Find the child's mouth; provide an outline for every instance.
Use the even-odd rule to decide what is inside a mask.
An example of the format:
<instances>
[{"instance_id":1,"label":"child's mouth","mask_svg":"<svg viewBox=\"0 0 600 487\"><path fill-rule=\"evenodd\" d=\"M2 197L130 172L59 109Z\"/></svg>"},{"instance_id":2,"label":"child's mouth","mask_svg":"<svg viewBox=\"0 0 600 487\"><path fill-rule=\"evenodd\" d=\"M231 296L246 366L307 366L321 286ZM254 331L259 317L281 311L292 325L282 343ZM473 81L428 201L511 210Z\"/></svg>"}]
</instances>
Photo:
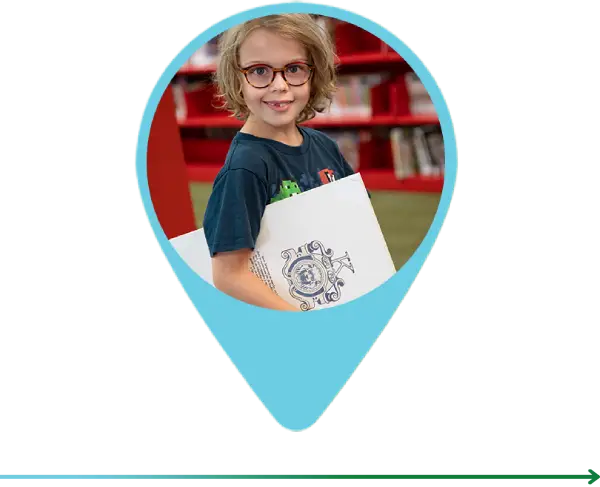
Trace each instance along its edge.
<instances>
[{"instance_id":1,"label":"child's mouth","mask_svg":"<svg viewBox=\"0 0 600 487\"><path fill-rule=\"evenodd\" d=\"M263 102L272 109L279 112L288 110L291 105L292 101L282 101L278 102Z\"/></svg>"}]
</instances>

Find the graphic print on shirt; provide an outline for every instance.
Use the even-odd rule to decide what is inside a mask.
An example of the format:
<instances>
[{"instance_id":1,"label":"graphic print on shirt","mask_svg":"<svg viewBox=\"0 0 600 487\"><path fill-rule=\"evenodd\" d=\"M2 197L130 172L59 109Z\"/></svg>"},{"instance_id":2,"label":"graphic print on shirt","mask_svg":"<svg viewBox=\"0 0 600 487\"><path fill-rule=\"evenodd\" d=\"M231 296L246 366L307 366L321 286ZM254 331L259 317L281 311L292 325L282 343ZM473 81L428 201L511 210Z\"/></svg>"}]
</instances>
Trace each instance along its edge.
<instances>
[{"instance_id":1,"label":"graphic print on shirt","mask_svg":"<svg viewBox=\"0 0 600 487\"><path fill-rule=\"evenodd\" d=\"M302 174L299 180L299 184L301 188L305 191L307 191L316 187L319 185L319 181L316 177L311 174L307 173L303 173L305 174Z\"/></svg>"},{"instance_id":2,"label":"graphic print on shirt","mask_svg":"<svg viewBox=\"0 0 600 487\"><path fill-rule=\"evenodd\" d=\"M323 184L327 184L331 182L335 181L335 175L333 171L329 169L324 169L320 171L319 170L319 175Z\"/></svg>"},{"instance_id":3,"label":"graphic print on shirt","mask_svg":"<svg viewBox=\"0 0 600 487\"><path fill-rule=\"evenodd\" d=\"M285 199L301 193L300 189L295 181L285 180L281 183L279 192L271 199L271 203Z\"/></svg>"},{"instance_id":4,"label":"graphic print on shirt","mask_svg":"<svg viewBox=\"0 0 600 487\"><path fill-rule=\"evenodd\" d=\"M282 272L288 282L290 295L301 303L300 307L302 311L312 310L317 305L326 305L338 301L341 296L341 288L345 285L345 281L337 276L346 268L356 273L347 251L341 258L333 259L333 249L326 249L321 241L313 240L296 249L287 249L280 254L285 261Z\"/></svg>"},{"instance_id":5,"label":"graphic print on shirt","mask_svg":"<svg viewBox=\"0 0 600 487\"><path fill-rule=\"evenodd\" d=\"M271 197L270 203L273 203L301 193L317 187L324 184L327 184L336 180L334 171L330 169L324 169L318 172L318 174L320 179L316 179L313 175L305 173L301 175L299 180L300 184L292 180L283 180L279 187L279 191ZM272 184L272 194L277 190L276 186Z\"/></svg>"}]
</instances>

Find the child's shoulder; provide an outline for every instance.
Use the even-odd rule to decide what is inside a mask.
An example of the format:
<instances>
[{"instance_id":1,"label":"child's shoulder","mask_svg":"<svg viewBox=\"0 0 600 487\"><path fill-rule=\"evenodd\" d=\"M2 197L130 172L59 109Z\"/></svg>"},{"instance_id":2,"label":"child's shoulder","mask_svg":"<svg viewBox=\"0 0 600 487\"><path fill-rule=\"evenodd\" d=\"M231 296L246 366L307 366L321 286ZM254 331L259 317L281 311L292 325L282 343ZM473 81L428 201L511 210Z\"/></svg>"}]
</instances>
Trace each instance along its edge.
<instances>
[{"instance_id":1,"label":"child's shoulder","mask_svg":"<svg viewBox=\"0 0 600 487\"><path fill-rule=\"evenodd\" d=\"M324 150L329 153L333 152L337 154L338 146L336 141L329 135L321 131L308 127L302 127L306 134L315 144L318 147L322 150Z\"/></svg>"},{"instance_id":2,"label":"child's shoulder","mask_svg":"<svg viewBox=\"0 0 600 487\"><path fill-rule=\"evenodd\" d=\"M223 171L243 169L253 173L257 176L264 179L266 174L266 162L264 156L263 151L257 149L257 145L248 144L241 140L234 138L229 149Z\"/></svg>"},{"instance_id":3,"label":"child's shoulder","mask_svg":"<svg viewBox=\"0 0 600 487\"><path fill-rule=\"evenodd\" d=\"M313 139L329 144L335 144L335 141L327 134L323 132L313 128L303 126L301 130L304 130L307 135Z\"/></svg>"}]
</instances>

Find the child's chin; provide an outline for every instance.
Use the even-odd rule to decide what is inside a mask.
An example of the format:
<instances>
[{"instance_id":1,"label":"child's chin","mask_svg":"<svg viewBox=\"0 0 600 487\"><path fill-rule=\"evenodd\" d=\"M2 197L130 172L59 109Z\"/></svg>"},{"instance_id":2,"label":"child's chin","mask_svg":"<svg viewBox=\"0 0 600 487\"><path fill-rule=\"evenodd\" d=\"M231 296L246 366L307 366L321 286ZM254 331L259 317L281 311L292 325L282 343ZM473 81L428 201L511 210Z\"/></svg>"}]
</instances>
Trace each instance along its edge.
<instances>
[{"instance_id":1,"label":"child's chin","mask_svg":"<svg viewBox=\"0 0 600 487\"><path fill-rule=\"evenodd\" d=\"M296 114L287 114L284 116L277 116L273 117L273 116L267 118L266 121L271 125L275 127L281 127L289 125L294 123L296 119Z\"/></svg>"}]
</instances>

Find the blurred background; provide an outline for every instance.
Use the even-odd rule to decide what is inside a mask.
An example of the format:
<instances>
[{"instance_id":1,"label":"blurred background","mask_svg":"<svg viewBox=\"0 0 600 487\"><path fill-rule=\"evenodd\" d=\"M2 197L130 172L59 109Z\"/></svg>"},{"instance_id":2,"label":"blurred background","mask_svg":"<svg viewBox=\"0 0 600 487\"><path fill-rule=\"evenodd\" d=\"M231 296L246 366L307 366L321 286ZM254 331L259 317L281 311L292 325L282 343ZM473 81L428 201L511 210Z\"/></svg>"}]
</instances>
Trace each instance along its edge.
<instances>
[{"instance_id":1,"label":"blurred background","mask_svg":"<svg viewBox=\"0 0 600 487\"><path fill-rule=\"evenodd\" d=\"M389 46L375 36L355 25L328 17L314 16L333 38L338 58L338 87L331 109L304 124L325 132L336 141L349 164L361 175L372 196L372 203L397 270L407 261L425 236L436 213L444 180L444 143L437 115L427 91L408 63ZM217 59L217 37L200 47L187 61L172 80L169 89L172 102L169 109L174 110L178 141L185 166L185 176L189 186L195 228L201 228L205 208L212 189L212 183L224 161L231 141L243 123L216 108L215 89L212 79Z\"/></svg>"}]
</instances>

